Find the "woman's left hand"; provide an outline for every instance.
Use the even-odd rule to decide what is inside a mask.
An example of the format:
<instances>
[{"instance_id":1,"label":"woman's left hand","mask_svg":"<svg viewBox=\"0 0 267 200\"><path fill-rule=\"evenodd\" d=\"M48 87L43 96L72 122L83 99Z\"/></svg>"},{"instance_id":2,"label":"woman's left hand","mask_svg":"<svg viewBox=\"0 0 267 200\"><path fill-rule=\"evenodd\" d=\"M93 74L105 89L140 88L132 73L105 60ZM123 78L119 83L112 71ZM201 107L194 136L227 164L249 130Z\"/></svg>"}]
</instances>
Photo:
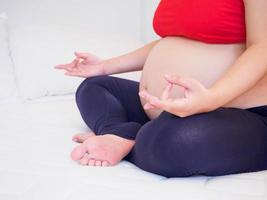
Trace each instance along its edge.
<instances>
[{"instance_id":1,"label":"woman's left hand","mask_svg":"<svg viewBox=\"0 0 267 200\"><path fill-rule=\"evenodd\" d=\"M196 80L191 78L174 75L164 75L167 82L167 85L162 94L160 98L154 96L150 94L145 90L140 91L139 94L141 97L147 100L147 102L144 106L144 109L149 109L158 108L164 110L180 117L186 117L195 114L204 112L208 112L216 109L215 103L216 101L215 96L211 92L211 91L204 86L200 82ZM170 99L169 95L174 85L181 86L184 91L184 97L180 98Z\"/></svg>"}]
</instances>

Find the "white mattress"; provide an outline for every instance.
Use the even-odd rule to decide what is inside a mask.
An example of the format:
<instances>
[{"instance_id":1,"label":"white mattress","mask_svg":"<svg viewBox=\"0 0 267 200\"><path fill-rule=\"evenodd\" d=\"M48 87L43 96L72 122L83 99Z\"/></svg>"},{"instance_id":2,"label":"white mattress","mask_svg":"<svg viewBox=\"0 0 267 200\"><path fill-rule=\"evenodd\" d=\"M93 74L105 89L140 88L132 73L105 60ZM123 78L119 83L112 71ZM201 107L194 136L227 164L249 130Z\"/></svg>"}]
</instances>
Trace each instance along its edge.
<instances>
[{"instance_id":1,"label":"white mattress","mask_svg":"<svg viewBox=\"0 0 267 200\"><path fill-rule=\"evenodd\" d=\"M67 98L59 98L56 100L46 100L35 103L28 104L12 103L0 105L0 121L1 125L0 138L0 200L55 200L116 199L133 199L142 198L157 199L202 200L267 200L267 171L252 173L239 174L219 177L210 177L198 176L186 178L167 178L143 171L127 161L123 161L116 166L103 168L99 167L80 166L69 158L69 154L76 144L70 140L72 135L79 132L83 132L88 130L80 117L72 95Z\"/></svg>"}]
</instances>

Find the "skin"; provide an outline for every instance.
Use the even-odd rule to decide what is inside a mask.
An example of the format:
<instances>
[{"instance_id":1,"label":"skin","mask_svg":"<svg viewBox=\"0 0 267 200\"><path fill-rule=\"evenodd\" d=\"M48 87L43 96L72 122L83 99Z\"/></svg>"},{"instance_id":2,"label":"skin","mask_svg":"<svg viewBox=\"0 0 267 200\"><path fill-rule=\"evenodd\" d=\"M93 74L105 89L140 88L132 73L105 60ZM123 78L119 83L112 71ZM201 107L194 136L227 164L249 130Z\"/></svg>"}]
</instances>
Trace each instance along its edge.
<instances>
[{"instance_id":1,"label":"skin","mask_svg":"<svg viewBox=\"0 0 267 200\"><path fill-rule=\"evenodd\" d=\"M142 76L140 82L140 99L148 116L152 119L157 117L163 109L178 116L184 117L199 113L212 111L220 107L225 107L248 108L267 104L267 0L244 0L246 20L247 38L246 43L242 44L220 45L213 45L178 37L168 37L152 42L137 50L124 55L106 60L102 60L91 54L81 53L75 53L76 57L72 63L56 66L57 69L62 69L66 71L65 75L87 77L104 74L113 74L132 71L142 70ZM72 140L82 143L73 150L71 155L72 159L84 165L99 166L109 166L117 164L132 148L134 144L134 140L128 140L111 134L96 137L94 133L76 134Z\"/></svg>"}]
</instances>

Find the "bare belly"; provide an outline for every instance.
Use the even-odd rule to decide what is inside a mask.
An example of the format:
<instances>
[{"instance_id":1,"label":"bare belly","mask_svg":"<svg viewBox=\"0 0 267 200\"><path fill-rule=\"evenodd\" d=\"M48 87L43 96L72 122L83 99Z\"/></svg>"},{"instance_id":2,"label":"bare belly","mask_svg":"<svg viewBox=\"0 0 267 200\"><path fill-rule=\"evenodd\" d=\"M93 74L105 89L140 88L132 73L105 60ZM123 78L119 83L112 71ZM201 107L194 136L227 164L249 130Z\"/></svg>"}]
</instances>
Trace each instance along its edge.
<instances>
[{"instance_id":1,"label":"bare belly","mask_svg":"<svg viewBox=\"0 0 267 200\"><path fill-rule=\"evenodd\" d=\"M208 44L179 37L166 37L158 42L151 51L144 66L140 82L140 90L145 88L152 94L159 98L166 84L164 78L164 74L175 74L195 78L208 88L224 73L243 52L245 49L245 44L230 44L226 45L216 44ZM261 80L252 88L230 102L229 102L222 107L229 107L246 108L267 105L267 76ZM163 111L158 109L144 110L151 120L155 118ZM183 94L181 88L177 86L172 89L171 96L174 97L182 97ZM145 100L140 98L142 105L145 105Z\"/></svg>"}]
</instances>

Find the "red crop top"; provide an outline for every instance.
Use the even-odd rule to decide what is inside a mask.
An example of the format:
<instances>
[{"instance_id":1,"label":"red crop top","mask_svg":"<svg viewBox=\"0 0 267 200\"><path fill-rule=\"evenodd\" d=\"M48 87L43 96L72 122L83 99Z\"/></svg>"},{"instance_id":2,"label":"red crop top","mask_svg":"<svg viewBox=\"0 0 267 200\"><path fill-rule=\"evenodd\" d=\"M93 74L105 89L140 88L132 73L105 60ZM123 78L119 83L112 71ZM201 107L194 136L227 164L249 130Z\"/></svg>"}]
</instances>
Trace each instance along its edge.
<instances>
[{"instance_id":1,"label":"red crop top","mask_svg":"<svg viewBox=\"0 0 267 200\"><path fill-rule=\"evenodd\" d=\"M162 37L171 36L180 36L209 43L241 43L245 42L246 38L244 6L243 0L161 0L154 15L153 24L154 29L157 34Z\"/></svg>"}]
</instances>

